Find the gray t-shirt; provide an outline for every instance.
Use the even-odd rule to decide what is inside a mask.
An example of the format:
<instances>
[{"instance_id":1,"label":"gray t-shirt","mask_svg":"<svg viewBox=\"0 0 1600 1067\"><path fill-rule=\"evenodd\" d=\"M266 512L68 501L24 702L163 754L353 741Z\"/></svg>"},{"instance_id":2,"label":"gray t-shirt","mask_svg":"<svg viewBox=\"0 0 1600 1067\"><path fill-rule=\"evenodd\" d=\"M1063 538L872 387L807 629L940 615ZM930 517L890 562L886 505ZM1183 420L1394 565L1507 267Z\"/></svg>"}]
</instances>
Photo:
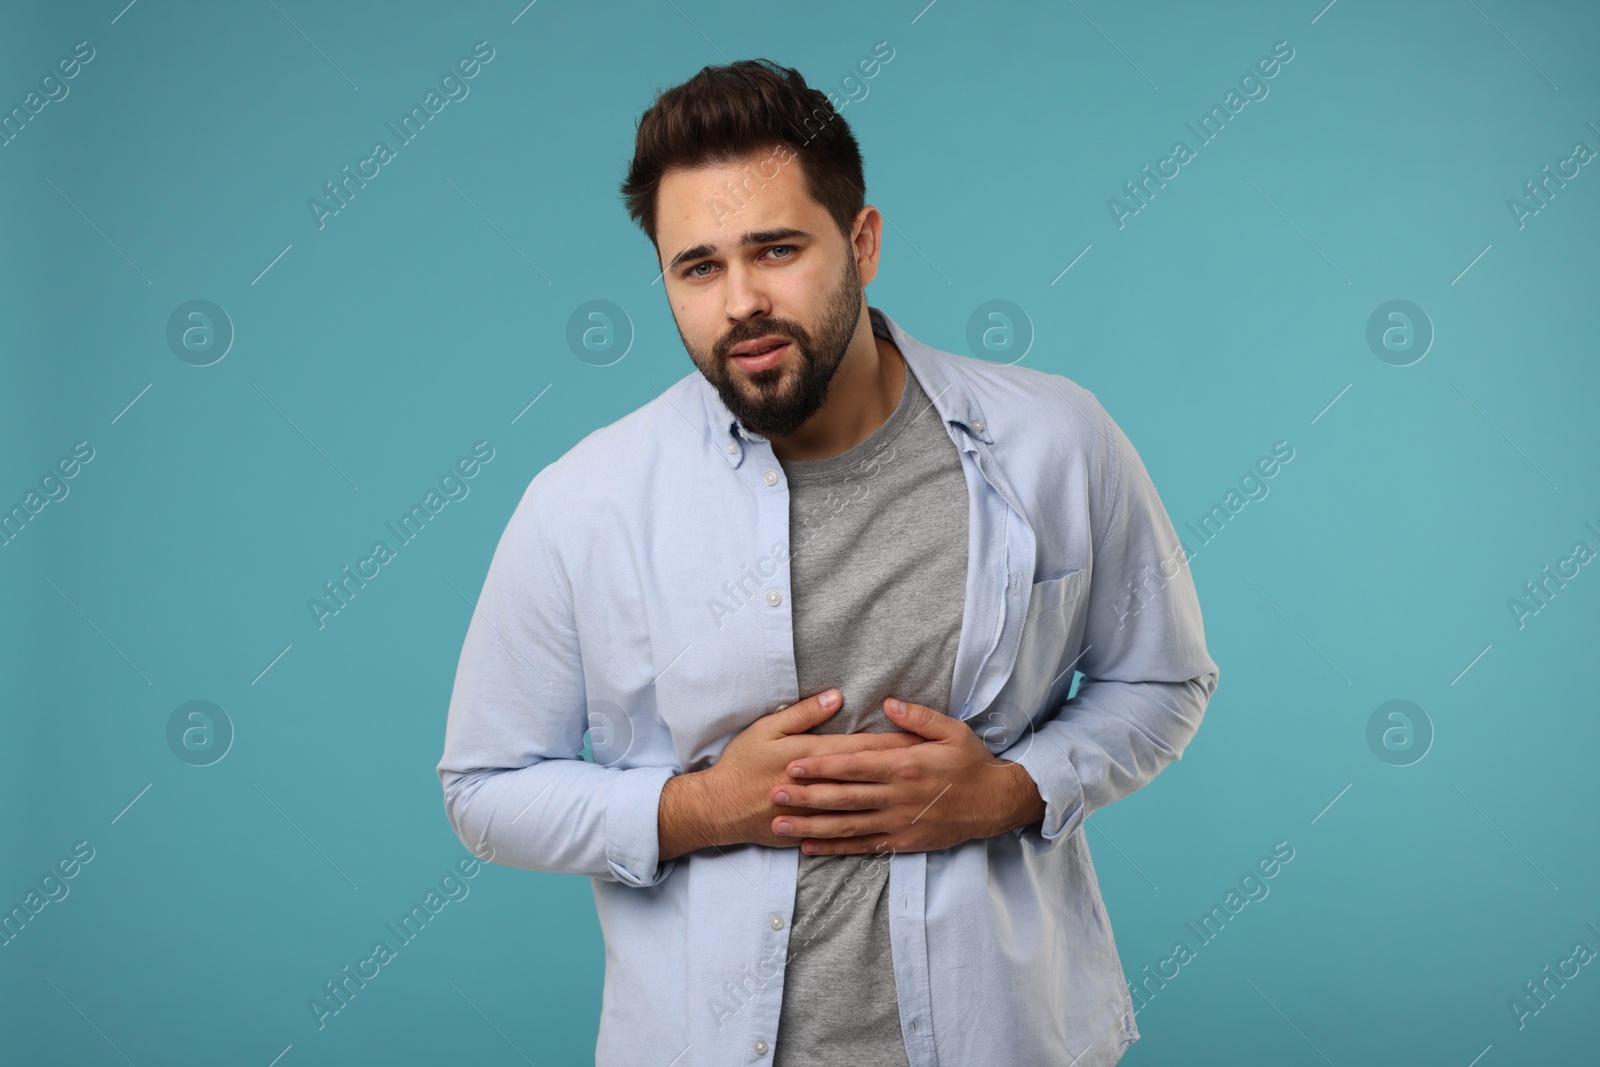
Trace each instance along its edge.
<instances>
[{"instance_id":1,"label":"gray t-shirt","mask_svg":"<svg viewBox=\"0 0 1600 1067\"><path fill-rule=\"evenodd\" d=\"M896 410L871 436L838 456L783 462L791 499L790 577L796 666L801 696L838 686L844 705L812 733L886 732L900 730L881 709L888 695L946 712L964 607L968 556L968 497L961 458L941 419L908 367ZM779 1026L774 1049L774 1067L906 1067L888 923L888 854L801 855Z\"/></svg>"}]
</instances>

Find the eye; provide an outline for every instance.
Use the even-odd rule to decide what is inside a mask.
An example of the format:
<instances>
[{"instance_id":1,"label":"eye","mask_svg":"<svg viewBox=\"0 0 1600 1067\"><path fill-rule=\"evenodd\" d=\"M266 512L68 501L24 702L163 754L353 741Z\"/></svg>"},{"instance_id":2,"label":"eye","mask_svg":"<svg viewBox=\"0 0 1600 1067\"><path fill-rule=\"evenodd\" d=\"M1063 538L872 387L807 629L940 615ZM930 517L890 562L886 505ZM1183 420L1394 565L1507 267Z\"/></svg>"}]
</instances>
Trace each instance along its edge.
<instances>
[{"instance_id":1,"label":"eye","mask_svg":"<svg viewBox=\"0 0 1600 1067\"><path fill-rule=\"evenodd\" d=\"M710 261L702 261L684 269L680 275L685 278L701 279L709 277L709 272L700 273L700 268L714 268L715 264ZM763 254L782 252L787 254L771 257L784 261L792 258L799 250L799 246L793 245L774 245L764 250Z\"/></svg>"}]
</instances>

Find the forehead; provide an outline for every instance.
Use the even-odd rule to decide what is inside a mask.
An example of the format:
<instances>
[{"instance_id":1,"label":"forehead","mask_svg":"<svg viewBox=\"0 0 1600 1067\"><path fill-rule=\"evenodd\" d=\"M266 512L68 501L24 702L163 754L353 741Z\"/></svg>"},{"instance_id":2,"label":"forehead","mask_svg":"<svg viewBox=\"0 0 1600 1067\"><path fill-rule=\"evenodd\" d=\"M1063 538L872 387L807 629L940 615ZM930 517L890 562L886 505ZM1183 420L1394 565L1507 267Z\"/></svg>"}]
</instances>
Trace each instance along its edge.
<instances>
[{"instance_id":1,"label":"forehead","mask_svg":"<svg viewBox=\"0 0 1600 1067\"><path fill-rule=\"evenodd\" d=\"M798 157L764 149L739 160L693 168L669 168L663 175L657 192L657 238L662 257L667 263L691 247L712 246L724 252L736 245L744 233L795 227L821 236L828 229L819 221L829 218L826 209L810 196Z\"/></svg>"}]
</instances>

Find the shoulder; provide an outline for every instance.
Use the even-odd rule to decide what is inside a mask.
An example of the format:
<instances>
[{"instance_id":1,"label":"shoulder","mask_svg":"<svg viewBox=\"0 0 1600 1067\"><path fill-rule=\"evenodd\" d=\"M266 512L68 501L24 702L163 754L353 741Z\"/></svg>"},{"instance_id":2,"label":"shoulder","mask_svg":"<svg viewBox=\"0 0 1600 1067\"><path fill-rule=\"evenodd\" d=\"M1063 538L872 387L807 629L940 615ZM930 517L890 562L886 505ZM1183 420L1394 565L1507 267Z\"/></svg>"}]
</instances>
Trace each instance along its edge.
<instances>
[{"instance_id":1,"label":"shoulder","mask_svg":"<svg viewBox=\"0 0 1600 1067\"><path fill-rule=\"evenodd\" d=\"M1016 364L1005 364L938 350L928 350L939 368L946 374L958 375L968 388L994 435L1040 447L1064 448L1081 455L1099 455L1107 449L1113 423L1107 411L1093 392L1065 375Z\"/></svg>"},{"instance_id":2,"label":"shoulder","mask_svg":"<svg viewBox=\"0 0 1600 1067\"><path fill-rule=\"evenodd\" d=\"M673 383L653 399L613 421L588 432L535 474L528 488L547 497L576 502L612 487L624 490L650 478L652 468L681 456L685 448L704 449L710 435L701 388L702 376L696 370Z\"/></svg>"}]
</instances>

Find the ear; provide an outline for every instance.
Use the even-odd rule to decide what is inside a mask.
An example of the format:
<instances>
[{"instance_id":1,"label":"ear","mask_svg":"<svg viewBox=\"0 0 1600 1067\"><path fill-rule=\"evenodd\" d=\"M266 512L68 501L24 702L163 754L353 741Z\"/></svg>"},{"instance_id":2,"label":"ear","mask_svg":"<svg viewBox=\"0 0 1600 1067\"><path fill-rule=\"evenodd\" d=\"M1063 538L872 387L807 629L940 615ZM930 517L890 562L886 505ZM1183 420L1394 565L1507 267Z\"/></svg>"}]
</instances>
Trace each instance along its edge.
<instances>
[{"instance_id":1,"label":"ear","mask_svg":"<svg viewBox=\"0 0 1600 1067\"><path fill-rule=\"evenodd\" d=\"M876 207L868 203L858 213L852 227L851 241L858 274L863 288L875 278L878 267L881 250L881 240L883 217Z\"/></svg>"}]
</instances>

